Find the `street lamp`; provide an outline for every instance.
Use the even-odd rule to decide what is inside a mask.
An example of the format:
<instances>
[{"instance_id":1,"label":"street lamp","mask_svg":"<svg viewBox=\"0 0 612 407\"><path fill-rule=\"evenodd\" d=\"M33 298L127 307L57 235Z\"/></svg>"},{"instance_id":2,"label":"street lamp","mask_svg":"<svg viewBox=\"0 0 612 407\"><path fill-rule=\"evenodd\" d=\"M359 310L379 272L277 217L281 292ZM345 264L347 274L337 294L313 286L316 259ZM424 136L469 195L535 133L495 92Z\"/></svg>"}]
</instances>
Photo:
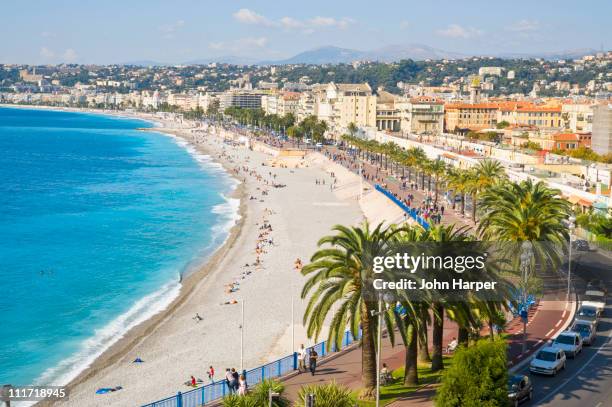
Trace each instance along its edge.
<instances>
[{"instance_id":1,"label":"street lamp","mask_svg":"<svg viewBox=\"0 0 612 407\"><path fill-rule=\"evenodd\" d=\"M383 302L384 300L386 310L389 308L390 304L393 300L393 296L391 293L387 292L383 294L379 292L378 299L378 311L371 310L371 316L378 316L377 338L376 367L376 407L379 407L380 403L380 371L381 357L382 331Z\"/></svg>"},{"instance_id":2,"label":"street lamp","mask_svg":"<svg viewBox=\"0 0 612 407\"><path fill-rule=\"evenodd\" d=\"M568 220L569 237L568 258L568 266L567 289L567 302L570 298L571 282L571 272L572 250L572 234L576 227L575 223L576 219L574 216L570 216Z\"/></svg>"},{"instance_id":3,"label":"street lamp","mask_svg":"<svg viewBox=\"0 0 612 407\"><path fill-rule=\"evenodd\" d=\"M527 299L527 288L529 273L531 266L531 261L533 253L533 250L530 242L524 241L521 246L520 264L523 284L522 291L522 308L520 311L521 317L523 321L523 339L522 353L526 353L527 339L527 320L528 316Z\"/></svg>"}]
</instances>

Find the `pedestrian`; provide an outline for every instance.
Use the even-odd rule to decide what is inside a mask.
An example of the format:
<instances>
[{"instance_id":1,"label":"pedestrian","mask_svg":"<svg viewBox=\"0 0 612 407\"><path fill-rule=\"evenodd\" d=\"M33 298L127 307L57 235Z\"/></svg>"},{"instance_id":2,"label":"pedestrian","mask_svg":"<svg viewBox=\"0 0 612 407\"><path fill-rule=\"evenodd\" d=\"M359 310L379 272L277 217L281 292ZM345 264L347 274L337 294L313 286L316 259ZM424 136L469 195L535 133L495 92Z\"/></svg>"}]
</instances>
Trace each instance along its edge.
<instances>
[{"instance_id":1,"label":"pedestrian","mask_svg":"<svg viewBox=\"0 0 612 407\"><path fill-rule=\"evenodd\" d=\"M225 378L229 393L231 394L233 393L234 385L233 381L234 379L231 371L228 367L226 370Z\"/></svg>"},{"instance_id":2,"label":"pedestrian","mask_svg":"<svg viewBox=\"0 0 612 407\"><path fill-rule=\"evenodd\" d=\"M314 376L316 368L316 366L318 355L315 349L313 347L310 352L309 359L309 365L310 371L312 376Z\"/></svg>"},{"instance_id":3,"label":"pedestrian","mask_svg":"<svg viewBox=\"0 0 612 407\"><path fill-rule=\"evenodd\" d=\"M241 396L245 396L247 392L247 385L246 378L244 374L243 374L239 376L238 394Z\"/></svg>"},{"instance_id":4,"label":"pedestrian","mask_svg":"<svg viewBox=\"0 0 612 407\"><path fill-rule=\"evenodd\" d=\"M301 344L300 347L297 352L298 364L298 370L299 372L306 371L306 359L308 355L308 353L303 344Z\"/></svg>"},{"instance_id":5,"label":"pedestrian","mask_svg":"<svg viewBox=\"0 0 612 407\"><path fill-rule=\"evenodd\" d=\"M207 373L208 375L208 377L211 383L214 383L214 379L215 371L212 365L210 365Z\"/></svg>"},{"instance_id":6,"label":"pedestrian","mask_svg":"<svg viewBox=\"0 0 612 407\"><path fill-rule=\"evenodd\" d=\"M237 392L239 388L239 375L235 368L232 368L231 371L232 376L233 380L234 392Z\"/></svg>"}]
</instances>

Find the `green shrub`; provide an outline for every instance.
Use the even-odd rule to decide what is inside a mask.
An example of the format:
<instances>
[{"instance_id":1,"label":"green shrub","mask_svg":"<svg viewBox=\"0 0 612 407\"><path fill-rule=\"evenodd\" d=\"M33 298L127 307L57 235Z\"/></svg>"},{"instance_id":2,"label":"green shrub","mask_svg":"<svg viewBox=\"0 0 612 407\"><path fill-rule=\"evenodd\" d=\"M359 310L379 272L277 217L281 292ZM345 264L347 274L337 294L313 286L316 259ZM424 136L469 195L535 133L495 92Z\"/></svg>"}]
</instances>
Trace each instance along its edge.
<instances>
[{"instance_id":1,"label":"green shrub","mask_svg":"<svg viewBox=\"0 0 612 407\"><path fill-rule=\"evenodd\" d=\"M269 379L270 380L265 380L259 383L249 390L249 396L253 398L256 402L256 407L268 407L269 399L269 392L277 393L281 394L280 399L275 400L272 404L273 407L285 407L290 405L289 401L281 395L283 394L285 387L281 382L275 380Z\"/></svg>"},{"instance_id":2,"label":"green shrub","mask_svg":"<svg viewBox=\"0 0 612 407\"><path fill-rule=\"evenodd\" d=\"M353 395L349 389L334 382L322 385L307 385L301 388L298 394L298 399L294 405L298 407L304 406L308 394L315 394L315 403L317 407L353 407L356 401Z\"/></svg>"},{"instance_id":3,"label":"green shrub","mask_svg":"<svg viewBox=\"0 0 612 407\"><path fill-rule=\"evenodd\" d=\"M466 348L460 347L454 356L454 364L442 375L442 383L437 392L434 403L438 407L485 407L504 406L508 404L507 393L507 380L508 376L507 363L507 343L500 338L494 341L486 340L480 340L474 346Z\"/></svg>"},{"instance_id":4,"label":"green shrub","mask_svg":"<svg viewBox=\"0 0 612 407\"><path fill-rule=\"evenodd\" d=\"M259 407L255 399L250 396L241 396L233 394L223 397L223 407Z\"/></svg>"},{"instance_id":5,"label":"green shrub","mask_svg":"<svg viewBox=\"0 0 612 407\"><path fill-rule=\"evenodd\" d=\"M282 396L274 400L272 404L273 407L287 407L290 403L282 394L284 390L284 385L277 381L271 379L262 381L250 389L246 396L241 396L234 394L223 397L223 407L269 407L269 392L278 393Z\"/></svg>"}]
</instances>

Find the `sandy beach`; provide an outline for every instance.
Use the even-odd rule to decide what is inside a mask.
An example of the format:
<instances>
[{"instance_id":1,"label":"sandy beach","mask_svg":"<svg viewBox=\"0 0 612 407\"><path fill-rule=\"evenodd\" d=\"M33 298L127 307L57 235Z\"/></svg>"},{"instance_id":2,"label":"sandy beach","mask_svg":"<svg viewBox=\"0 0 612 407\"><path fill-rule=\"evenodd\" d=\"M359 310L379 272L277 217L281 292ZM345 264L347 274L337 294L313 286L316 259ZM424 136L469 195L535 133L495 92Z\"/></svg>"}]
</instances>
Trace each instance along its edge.
<instances>
[{"instance_id":1,"label":"sandy beach","mask_svg":"<svg viewBox=\"0 0 612 407\"><path fill-rule=\"evenodd\" d=\"M236 136L219 129L192 128L193 123L168 121L154 115L123 112L86 111L150 120L162 127L154 129L185 141L199 152L208 155L233 175L238 182L233 198L240 199L240 216L223 246L200 268L184 279L179 297L166 309L128 332L71 383L69 400L58 404L64 406L115 406L140 405L191 389L183 384L192 375L207 382L206 371L209 365L214 366L219 379L227 367L240 368L240 340L241 302L245 303L244 348L244 368L249 369L293 352L300 343L311 344L301 323L305 304L298 296L304 279L295 268L296 258L306 262L316 249L317 240L328 233L335 224L354 225L366 218L373 224L383 220L394 222L403 220L402 211L379 193L367 187L359 200L359 177L318 153L310 153L304 158L276 157L264 148L249 149L243 144L232 145L223 141ZM123 390L103 395L95 395L96 388L122 386ZM292 297L294 302L294 316L295 344L292 345ZM145 363L132 363L139 356Z\"/></svg>"}]
</instances>

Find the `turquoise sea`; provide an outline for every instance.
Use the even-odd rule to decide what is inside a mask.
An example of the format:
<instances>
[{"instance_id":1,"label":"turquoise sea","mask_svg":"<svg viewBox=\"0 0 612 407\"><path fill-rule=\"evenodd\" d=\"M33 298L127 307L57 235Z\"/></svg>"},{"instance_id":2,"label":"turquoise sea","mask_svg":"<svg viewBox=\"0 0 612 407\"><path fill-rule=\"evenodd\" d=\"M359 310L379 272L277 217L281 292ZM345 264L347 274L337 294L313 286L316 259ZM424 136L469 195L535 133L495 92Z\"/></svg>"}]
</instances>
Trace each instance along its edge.
<instances>
[{"instance_id":1,"label":"turquoise sea","mask_svg":"<svg viewBox=\"0 0 612 407\"><path fill-rule=\"evenodd\" d=\"M172 138L158 133L135 131L139 127L152 127L148 122L93 114L0 108L0 384L64 384L73 378L131 327L163 309L178 295L179 275L202 263L226 238L237 217L238 201L227 198L235 183L219 166Z\"/></svg>"}]
</instances>

